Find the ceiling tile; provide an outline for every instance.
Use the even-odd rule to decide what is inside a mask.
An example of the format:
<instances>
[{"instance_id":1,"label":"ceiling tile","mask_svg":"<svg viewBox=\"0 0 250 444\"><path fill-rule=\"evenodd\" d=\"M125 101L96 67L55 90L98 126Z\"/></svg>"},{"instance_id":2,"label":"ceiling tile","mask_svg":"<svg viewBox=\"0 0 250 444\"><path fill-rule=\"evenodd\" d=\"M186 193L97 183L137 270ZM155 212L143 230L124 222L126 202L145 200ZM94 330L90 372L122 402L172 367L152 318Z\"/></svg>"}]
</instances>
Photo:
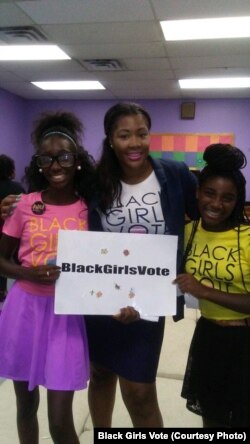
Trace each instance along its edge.
<instances>
[{"instance_id":1,"label":"ceiling tile","mask_svg":"<svg viewBox=\"0 0 250 444\"><path fill-rule=\"evenodd\" d=\"M210 17L210 18L228 16L250 15L250 2L247 0L176 0L154 0L152 2L156 17L160 20L174 19L182 19L201 18Z\"/></svg>"},{"instance_id":2,"label":"ceiling tile","mask_svg":"<svg viewBox=\"0 0 250 444\"><path fill-rule=\"evenodd\" d=\"M121 99L130 97L143 99L166 98L223 97L249 97L250 90L206 90L200 91L180 90L177 79L181 77L208 76L223 76L250 75L250 39L236 39L177 42L165 42L159 21L168 18L174 19L242 15L250 15L250 0L244 0L159 0L45 0L9 1L0 0L0 27L31 26L44 34L48 41L61 47L72 59L67 61L19 62L0 62L0 87L25 98L92 99ZM57 92L40 90L32 85L30 81L57 80L99 80L108 88L103 91L64 91ZM106 59L116 60L122 65L123 71L99 71L84 67L84 59ZM22 39L15 36L13 43L20 44Z\"/></svg>"},{"instance_id":3,"label":"ceiling tile","mask_svg":"<svg viewBox=\"0 0 250 444\"><path fill-rule=\"evenodd\" d=\"M79 44L88 42L88 44L109 43L141 43L158 41L162 41L162 32L159 24L152 21L128 22L123 22L119 23L115 22L101 23L70 24L58 25L43 25L42 27L43 31L55 41L58 41L64 44Z\"/></svg>"},{"instance_id":4,"label":"ceiling tile","mask_svg":"<svg viewBox=\"0 0 250 444\"><path fill-rule=\"evenodd\" d=\"M21 1L17 3L23 11L38 24L70 23L104 22L108 21L113 22L150 20L154 19L153 11L152 11L149 0L107 0L103 1L97 0L44 0L41 2ZM43 7L40 6L42 2Z\"/></svg>"},{"instance_id":5,"label":"ceiling tile","mask_svg":"<svg viewBox=\"0 0 250 444\"><path fill-rule=\"evenodd\" d=\"M108 44L90 45L92 44L74 45L75 46L67 45L61 46L69 56L79 59L94 58L105 59L109 58L110 59L117 58L117 59L129 57L164 57L165 55L164 44L156 42L150 43L121 44L112 43Z\"/></svg>"},{"instance_id":6,"label":"ceiling tile","mask_svg":"<svg viewBox=\"0 0 250 444\"><path fill-rule=\"evenodd\" d=\"M33 20L32 20L17 6L13 3L2 2L1 4L0 2L0 27L11 26L23 26L33 24Z\"/></svg>"}]
</instances>

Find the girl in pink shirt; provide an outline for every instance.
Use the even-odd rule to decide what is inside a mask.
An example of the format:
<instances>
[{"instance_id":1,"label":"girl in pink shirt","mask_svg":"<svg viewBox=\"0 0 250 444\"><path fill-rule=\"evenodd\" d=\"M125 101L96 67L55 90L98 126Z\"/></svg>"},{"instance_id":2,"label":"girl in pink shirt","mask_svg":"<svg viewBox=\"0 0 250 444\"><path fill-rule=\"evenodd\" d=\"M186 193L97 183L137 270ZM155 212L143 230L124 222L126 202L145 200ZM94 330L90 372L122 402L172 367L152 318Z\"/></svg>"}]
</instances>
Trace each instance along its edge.
<instances>
[{"instance_id":1,"label":"girl in pink shirt","mask_svg":"<svg viewBox=\"0 0 250 444\"><path fill-rule=\"evenodd\" d=\"M60 277L60 267L56 266L57 240L58 229L81 230L88 230L88 210L87 205L93 194L94 182L94 166L91 158L85 150L80 146L81 124L74 114L60 112L44 115L38 121L32 134L32 139L36 152L25 172L25 177L30 189L37 191L26 195L22 195L15 212L5 223L0 243L0 274L16 280L9 292L0 317L0 376L13 380L17 403L17 425L20 442L39 443L37 413L39 402L39 384L48 389L48 413L50 433L54 442L66 444L79 443L74 427L72 412L72 406L74 391L86 388L89 377L89 360L84 318L80 315L54 315L54 303L55 281ZM18 247L19 264L14 263L10 258Z\"/></svg>"}]
</instances>

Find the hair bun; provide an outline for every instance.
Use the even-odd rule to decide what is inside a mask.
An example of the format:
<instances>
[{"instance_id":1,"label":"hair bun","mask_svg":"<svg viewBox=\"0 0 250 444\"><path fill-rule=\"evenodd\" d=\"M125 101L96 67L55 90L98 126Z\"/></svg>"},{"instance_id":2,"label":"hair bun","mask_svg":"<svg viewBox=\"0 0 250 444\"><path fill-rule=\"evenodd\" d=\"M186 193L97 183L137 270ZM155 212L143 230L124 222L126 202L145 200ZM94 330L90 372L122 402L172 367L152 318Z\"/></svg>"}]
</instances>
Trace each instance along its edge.
<instances>
[{"instance_id":1,"label":"hair bun","mask_svg":"<svg viewBox=\"0 0 250 444\"><path fill-rule=\"evenodd\" d=\"M203 157L204 161L206 162L208 167L214 170L219 172L232 171L241 169L245 167L247 163L246 156L240 149L229 144L223 144L219 143L210 145L205 149Z\"/></svg>"}]
</instances>

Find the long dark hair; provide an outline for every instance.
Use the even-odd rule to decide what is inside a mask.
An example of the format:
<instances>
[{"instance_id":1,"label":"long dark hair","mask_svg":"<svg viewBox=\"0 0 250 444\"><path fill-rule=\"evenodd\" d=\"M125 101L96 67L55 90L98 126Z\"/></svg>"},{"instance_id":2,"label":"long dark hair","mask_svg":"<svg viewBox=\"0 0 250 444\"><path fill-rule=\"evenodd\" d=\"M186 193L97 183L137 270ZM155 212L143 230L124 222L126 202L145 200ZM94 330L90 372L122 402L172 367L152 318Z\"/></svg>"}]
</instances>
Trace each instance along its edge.
<instances>
[{"instance_id":1,"label":"long dark hair","mask_svg":"<svg viewBox=\"0 0 250 444\"><path fill-rule=\"evenodd\" d=\"M119 103L111 107L106 113L104 119L104 125L105 137L102 146L102 154L97 166L97 170L99 190L100 208L105 212L112 204L116 199L120 200L121 190L121 185L120 181L122 173L122 169L110 144L111 139L119 118L126 116L142 115L145 118L149 131L151 127L151 119L149 114L141 105L134 103L130 103L122 102L124 103Z\"/></svg>"},{"instance_id":2,"label":"long dark hair","mask_svg":"<svg viewBox=\"0 0 250 444\"><path fill-rule=\"evenodd\" d=\"M8 156L4 154L3 154L1 155L0 156L0 180L5 180L10 179L13 174L15 171L15 163L13 159Z\"/></svg>"},{"instance_id":3,"label":"long dark hair","mask_svg":"<svg viewBox=\"0 0 250 444\"><path fill-rule=\"evenodd\" d=\"M96 179L95 164L94 160L84 148L81 144L81 138L83 134L83 126L79 119L72 113L62 111L58 111L54 113L43 113L38 120L34 122L34 129L31 135L31 140L36 151L36 153L39 152L42 142L48 133L54 132L62 137L65 135L72 144L77 155L78 161L82 168L76 171L75 178L75 190L79 196L84 198L87 203L92 199L96 191ZM36 163L34 154L29 165L25 170L25 180L28 185L29 191L40 191L48 187L48 182L43 174L39 173L39 169Z\"/></svg>"}]
</instances>

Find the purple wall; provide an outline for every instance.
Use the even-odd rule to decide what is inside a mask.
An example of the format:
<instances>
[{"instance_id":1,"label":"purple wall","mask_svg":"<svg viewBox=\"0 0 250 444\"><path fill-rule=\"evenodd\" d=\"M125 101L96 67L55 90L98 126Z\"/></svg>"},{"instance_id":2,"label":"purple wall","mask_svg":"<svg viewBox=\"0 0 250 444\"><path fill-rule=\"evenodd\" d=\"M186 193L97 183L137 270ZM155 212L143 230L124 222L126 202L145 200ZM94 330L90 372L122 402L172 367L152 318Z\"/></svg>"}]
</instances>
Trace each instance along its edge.
<instances>
[{"instance_id":1,"label":"purple wall","mask_svg":"<svg viewBox=\"0 0 250 444\"><path fill-rule=\"evenodd\" d=\"M10 152L22 168L24 163L28 163L32 150L29 140L32 122L43 111L67 110L76 113L83 122L85 127L85 136L83 142L84 146L92 153L95 158L100 157L101 143L104 137L103 128L103 118L106 111L116 101L87 101L81 100L75 101L67 100L35 101L19 99L0 90L0 105L9 110L7 115L0 117L0 128L1 142L5 140L5 146L10 147ZM171 132L175 133L211 132L232 132L235 136L235 144L244 151L248 159L248 165L243 171L246 178L250 176L250 99L232 99L228 100L219 99L215 100L196 100L195 120L180 120L180 100L144 100L137 101L146 107L152 118L152 132ZM247 192L247 200L250 200L250 181L248 181ZM14 136L17 143L13 145L12 140Z\"/></svg>"},{"instance_id":2,"label":"purple wall","mask_svg":"<svg viewBox=\"0 0 250 444\"><path fill-rule=\"evenodd\" d=\"M27 162L27 129L26 110L27 104L24 100L5 91L0 90L0 154L7 154L15 160L16 168L16 177L19 181L23 174L24 168Z\"/></svg>"}]
</instances>

